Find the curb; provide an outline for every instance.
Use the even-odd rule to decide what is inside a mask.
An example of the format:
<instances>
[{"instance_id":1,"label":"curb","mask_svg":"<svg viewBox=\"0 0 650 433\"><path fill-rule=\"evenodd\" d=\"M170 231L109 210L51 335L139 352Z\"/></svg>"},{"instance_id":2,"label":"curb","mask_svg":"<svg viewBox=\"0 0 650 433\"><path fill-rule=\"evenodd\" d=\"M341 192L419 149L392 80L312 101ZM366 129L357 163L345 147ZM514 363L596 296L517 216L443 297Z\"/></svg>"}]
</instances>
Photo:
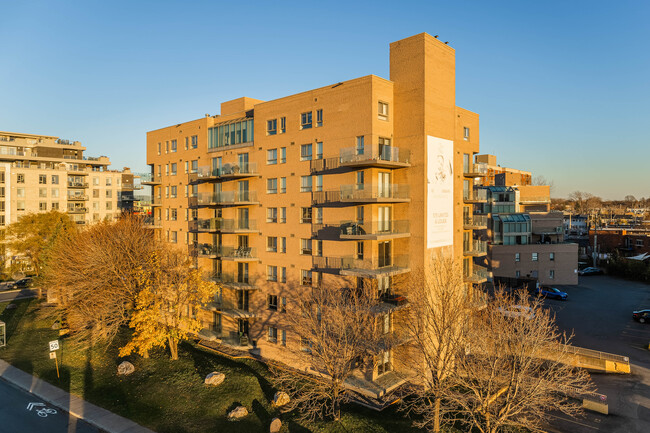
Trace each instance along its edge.
<instances>
[{"instance_id":1,"label":"curb","mask_svg":"<svg viewBox=\"0 0 650 433\"><path fill-rule=\"evenodd\" d=\"M156 433L130 420L86 401L12 366L5 361L0 359L0 378L22 390L32 394L54 406L71 414L104 432L111 433Z\"/></svg>"}]
</instances>

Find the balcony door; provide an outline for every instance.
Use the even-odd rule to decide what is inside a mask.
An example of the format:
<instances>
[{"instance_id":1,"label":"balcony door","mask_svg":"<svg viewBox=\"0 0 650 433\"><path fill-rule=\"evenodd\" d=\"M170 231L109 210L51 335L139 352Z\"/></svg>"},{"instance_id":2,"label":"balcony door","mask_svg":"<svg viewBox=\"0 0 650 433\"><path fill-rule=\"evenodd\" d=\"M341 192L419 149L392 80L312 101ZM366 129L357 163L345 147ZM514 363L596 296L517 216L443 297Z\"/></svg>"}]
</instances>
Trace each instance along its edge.
<instances>
[{"instance_id":1,"label":"balcony door","mask_svg":"<svg viewBox=\"0 0 650 433\"><path fill-rule=\"evenodd\" d=\"M379 172L378 175L378 197L383 198L389 198L390 196L391 174L388 172Z\"/></svg>"},{"instance_id":2,"label":"balcony door","mask_svg":"<svg viewBox=\"0 0 650 433\"><path fill-rule=\"evenodd\" d=\"M239 283L248 284L249 282L249 272L248 263L244 263L240 262L239 264L238 262L238 267L237 282Z\"/></svg>"},{"instance_id":3,"label":"balcony door","mask_svg":"<svg viewBox=\"0 0 650 433\"><path fill-rule=\"evenodd\" d=\"M385 267L391 265L391 241L387 241L383 242L378 242L378 267Z\"/></svg>"},{"instance_id":4,"label":"balcony door","mask_svg":"<svg viewBox=\"0 0 650 433\"><path fill-rule=\"evenodd\" d=\"M237 228L240 229L249 229L249 209L247 208L242 208L238 209L238 217Z\"/></svg>"},{"instance_id":5,"label":"balcony door","mask_svg":"<svg viewBox=\"0 0 650 433\"><path fill-rule=\"evenodd\" d=\"M249 181L247 180L243 180L245 181L238 181L239 200L242 201L248 201L249 185Z\"/></svg>"},{"instance_id":6,"label":"balcony door","mask_svg":"<svg viewBox=\"0 0 650 433\"><path fill-rule=\"evenodd\" d=\"M249 290L239 290L235 293L237 293L237 309L244 311L249 311Z\"/></svg>"},{"instance_id":7,"label":"balcony door","mask_svg":"<svg viewBox=\"0 0 650 433\"><path fill-rule=\"evenodd\" d=\"M379 233L387 233L391 231L391 208L388 206L379 206L378 210L377 229Z\"/></svg>"},{"instance_id":8,"label":"balcony door","mask_svg":"<svg viewBox=\"0 0 650 433\"><path fill-rule=\"evenodd\" d=\"M238 155L238 163L240 170L241 173L248 173L249 154L247 153L243 153Z\"/></svg>"}]
</instances>

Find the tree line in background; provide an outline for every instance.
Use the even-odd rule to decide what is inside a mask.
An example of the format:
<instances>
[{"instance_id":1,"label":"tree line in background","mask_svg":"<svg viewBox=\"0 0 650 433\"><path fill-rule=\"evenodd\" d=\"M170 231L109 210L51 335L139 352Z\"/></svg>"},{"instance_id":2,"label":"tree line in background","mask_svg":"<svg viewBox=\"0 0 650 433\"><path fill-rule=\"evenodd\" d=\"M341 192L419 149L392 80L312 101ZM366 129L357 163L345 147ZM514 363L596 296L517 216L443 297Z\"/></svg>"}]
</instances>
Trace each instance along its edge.
<instances>
[{"instance_id":1,"label":"tree line in background","mask_svg":"<svg viewBox=\"0 0 650 433\"><path fill-rule=\"evenodd\" d=\"M345 288L322 285L305 289L286 306L285 323L301 344L286 347L286 359L301 370L274 363L269 364L274 386L290 395L289 409L296 409L302 417L338 420L345 404L357 398L351 387L366 372L387 361L382 356L392 349L401 358L399 372L389 372L405 382L396 392L403 412L418 427L437 432L452 426L488 433L521 429L541 432L545 414L552 410L574 415L582 409L574 396L593 391L587 372L570 366L567 337L559 333L553 319L538 298L531 299L525 292L509 293L498 287L490 297L465 290L462 268L454 259L440 256L432 259L423 270L414 270L396 281L396 290L407 295L408 302L391 307L378 296L377 286L367 285ZM101 222L79 231L66 215L54 212L31 216L9 231L11 248L29 255L49 298L56 298L55 314L69 330L71 341L86 344L112 344L116 335L127 327L132 328L131 338L120 351L121 357L135 352L147 358L155 347L168 347L172 360L178 358L178 342L196 334L202 325L195 314L220 288L202 280L200 273L189 260L186 252L157 241L139 218L126 216L115 222Z\"/></svg>"},{"instance_id":2,"label":"tree line in background","mask_svg":"<svg viewBox=\"0 0 650 433\"><path fill-rule=\"evenodd\" d=\"M588 214L597 211L606 214L608 213L619 214L625 213L627 209L650 209L650 197L638 199L632 195L626 195L623 200L605 200L588 192L578 191L574 191L568 195L567 199L559 198L553 198L551 201L551 209L561 211L570 210L576 213L583 214Z\"/></svg>"}]
</instances>

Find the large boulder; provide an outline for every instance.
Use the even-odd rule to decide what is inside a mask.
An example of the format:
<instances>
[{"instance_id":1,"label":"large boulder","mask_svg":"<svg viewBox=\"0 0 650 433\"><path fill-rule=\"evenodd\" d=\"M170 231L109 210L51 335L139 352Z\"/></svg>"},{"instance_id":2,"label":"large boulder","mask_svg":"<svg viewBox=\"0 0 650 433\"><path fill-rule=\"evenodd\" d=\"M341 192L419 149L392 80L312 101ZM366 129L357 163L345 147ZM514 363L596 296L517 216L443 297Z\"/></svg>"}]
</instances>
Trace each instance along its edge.
<instances>
[{"instance_id":1,"label":"large boulder","mask_svg":"<svg viewBox=\"0 0 650 433\"><path fill-rule=\"evenodd\" d=\"M280 432L280 431L282 424L280 419L278 418L274 418L271 423L270 426L269 432L272 433L276 433Z\"/></svg>"},{"instance_id":2,"label":"large boulder","mask_svg":"<svg viewBox=\"0 0 650 433\"><path fill-rule=\"evenodd\" d=\"M237 421L247 416L248 415L248 411L245 407L241 406L239 406L234 409L227 415L227 419L233 421Z\"/></svg>"},{"instance_id":3,"label":"large boulder","mask_svg":"<svg viewBox=\"0 0 650 433\"><path fill-rule=\"evenodd\" d=\"M290 399L289 395L284 392L280 391L279 391L275 393L272 404L275 407L280 407L285 405L289 403Z\"/></svg>"},{"instance_id":4,"label":"large boulder","mask_svg":"<svg viewBox=\"0 0 650 433\"><path fill-rule=\"evenodd\" d=\"M123 361L118 367L118 375L128 375L132 374L135 370L135 368L132 363L131 363L127 361Z\"/></svg>"},{"instance_id":5,"label":"large boulder","mask_svg":"<svg viewBox=\"0 0 650 433\"><path fill-rule=\"evenodd\" d=\"M217 372L216 371L207 375L204 381L205 384L208 385L216 386L221 384L225 380L225 376L223 373Z\"/></svg>"}]
</instances>

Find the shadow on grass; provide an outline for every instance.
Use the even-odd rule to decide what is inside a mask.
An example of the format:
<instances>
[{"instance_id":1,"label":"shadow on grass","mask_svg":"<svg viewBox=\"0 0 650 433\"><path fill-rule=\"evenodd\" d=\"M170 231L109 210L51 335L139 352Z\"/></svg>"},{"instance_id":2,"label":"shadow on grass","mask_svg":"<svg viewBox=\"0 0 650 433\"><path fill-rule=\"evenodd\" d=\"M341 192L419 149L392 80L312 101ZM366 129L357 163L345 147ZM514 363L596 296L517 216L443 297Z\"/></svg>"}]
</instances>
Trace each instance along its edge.
<instances>
[{"instance_id":1,"label":"shadow on grass","mask_svg":"<svg viewBox=\"0 0 650 433\"><path fill-rule=\"evenodd\" d=\"M25 315L33 299L28 299L26 300L14 300L7 304L7 306L13 304L17 306L15 309L8 309L5 307L4 311L0 315L0 320L6 323L6 343L9 344L18 326Z\"/></svg>"}]
</instances>

